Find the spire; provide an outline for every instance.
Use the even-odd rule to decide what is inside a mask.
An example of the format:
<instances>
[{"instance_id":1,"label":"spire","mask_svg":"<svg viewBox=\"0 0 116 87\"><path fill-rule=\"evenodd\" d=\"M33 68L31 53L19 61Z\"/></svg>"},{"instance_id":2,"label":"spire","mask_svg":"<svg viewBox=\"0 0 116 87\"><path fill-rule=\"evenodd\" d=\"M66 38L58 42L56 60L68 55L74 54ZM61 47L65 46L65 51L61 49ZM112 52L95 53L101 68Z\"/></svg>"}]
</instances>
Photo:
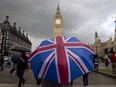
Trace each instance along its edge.
<instances>
[{"instance_id":1,"label":"spire","mask_svg":"<svg viewBox=\"0 0 116 87\"><path fill-rule=\"evenodd\" d=\"M114 21L115 23L115 31L116 29L116 20Z\"/></svg>"},{"instance_id":2,"label":"spire","mask_svg":"<svg viewBox=\"0 0 116 87\"><path fill-rule=\"evenodd\" d=\"M95 34L95 38L98 38L98 35L96 30Z\"/></svg>"},{"instance_id":3,"label":"spire","mask_svg":"<svg viewBox=\"0 0 116 87\"><path fill-rule=\"evenodd\" d=\"M60 12L59 4L58 2L57 11L58 12Z\"/></svg>"},{"instance_id":4,"label":"spire","mask_svg":"<svg viewBox=\"0 0 116 87\"><path fill-rule=\"evenodd\" d=\"M62 17L60 11L59 2L56 10L56 14L55 17Z\"/></svg>"},{"instance_id":5,"label":"spire","mask_svg":"<svg viewBox=\"0 0 116 87\"><path fill-rule=\"evenodd\" d=\"M114 40L116 40L116 21L114 21L115 23L115 33Z\"/></svg>"}]
</instances>

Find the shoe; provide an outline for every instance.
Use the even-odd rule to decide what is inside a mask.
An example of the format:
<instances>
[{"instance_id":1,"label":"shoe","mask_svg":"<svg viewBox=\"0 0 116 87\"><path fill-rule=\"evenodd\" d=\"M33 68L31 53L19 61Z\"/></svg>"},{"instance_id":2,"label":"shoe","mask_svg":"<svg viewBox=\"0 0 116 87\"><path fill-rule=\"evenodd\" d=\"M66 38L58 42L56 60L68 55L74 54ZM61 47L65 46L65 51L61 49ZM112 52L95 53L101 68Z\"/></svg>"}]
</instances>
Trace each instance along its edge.
<instances>
[{"instance_id":1,"label":"shoe","mask_svg":"<svg viewBox=\"0 0 116 87\"><path fill-rule=\"evenodd\" d=\"M25 83L25 78L22 83L23 83L24 86Z\"/></svg>"}]
</instances>

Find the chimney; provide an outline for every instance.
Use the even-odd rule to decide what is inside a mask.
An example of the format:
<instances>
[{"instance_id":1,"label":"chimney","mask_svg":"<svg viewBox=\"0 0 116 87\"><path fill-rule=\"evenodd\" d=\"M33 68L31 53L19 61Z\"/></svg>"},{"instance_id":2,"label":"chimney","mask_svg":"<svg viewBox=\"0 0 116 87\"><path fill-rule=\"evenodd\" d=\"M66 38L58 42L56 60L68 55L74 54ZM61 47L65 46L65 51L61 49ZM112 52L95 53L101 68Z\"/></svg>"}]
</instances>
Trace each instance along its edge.
<instances>
[{"instance_id":1,"label":"chimney","mask_svg":"<svg viewBox=\"0 0 116 87\"><path fill-rule=\"evenodd\" d=\"M6 16L6 21L10 20L9 19L9 16Z\"/></svg>"},{"instance_id":2,"label":"chimney","mask_svg":"<svg viewBox=\"0 0 116 87\"><path fill-rule=\"evenodd\" d=\"M24 35L24 31L23 29L23 33Z\"/></svg>"},{"instance_id":3,"label":"chimney","mask_svg":"<svg viewBox=\"0 0 116 87\"><path fill-rule=\"evenodd\" d=\"M9 20L9 16L6 16L6 20L2 23L10 24Z\"/></svg>"},{"instance_id":4,"label":"chimney","mask_svg":"<svg viewBox=\"0 0 116 87\"><path fill-rule=\"evenodd\" d=\"M19 31L21 31L21 27L19 27Z\"/></svg>"},{"instance_id":5,"label":"chimney","mask_svg":"<svg viewBox=\"0 0 116 87\"><path fill-rule=\"evenodd\" d=\"M14 21L14 26L12 27L16 28L16 23Z\"/></svg>"},{"instance_id":6,"label":"chimney","mask_svg":"<svg viewBox=\"0 0 116 87\"><path fill-rule=\"evenodd\" d=\"M26 37L28 37L28 34L26 34Z\"/></svg>"}]
</instances>

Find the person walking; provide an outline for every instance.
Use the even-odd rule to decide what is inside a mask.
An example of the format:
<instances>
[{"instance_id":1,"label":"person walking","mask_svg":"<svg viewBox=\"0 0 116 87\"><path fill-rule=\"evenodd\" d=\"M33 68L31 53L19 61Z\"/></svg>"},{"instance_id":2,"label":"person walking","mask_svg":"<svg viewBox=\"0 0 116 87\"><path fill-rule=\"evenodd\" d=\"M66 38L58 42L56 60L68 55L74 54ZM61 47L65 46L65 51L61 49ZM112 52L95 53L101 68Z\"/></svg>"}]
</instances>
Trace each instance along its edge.
<instances>
[{"instance_id":1,"label":"person walking","mask_svg":"<svg viewBox=\"0 0 116 87\"><path fill-rule=\"evenodd\" d=\"M36 84L39 85L41 84L41 79L37 77L35 77L36 81Z\"/></svg>"},{"instance_id":2,"label":"person walking","mask_svg":"<svg viewBox=\"0 0 116 87\"><path fill-rule=\"evenodd\" d=\"M9 56L7 61L6 68L8 67L9 69L11 66L12 60L11 62L11 57Z\"/></svg>"},{"instance_id":3,"label":"person walking","mask_svg":"<svg viewBox=\"0 0 116 87\"><path fill-rule=\"evenodd\" d=\"M115 74L116 74L116 56L115 52L111 52L110 56L110 60L112 64L112 73Z\"/></svg>"},{"instance_id":4,"label":"person walking","mask_svg":"<svg viewBox=\"0 0 116 87\"><path fill-rule=\"evenodd\" d=\"M85 73L83 76L83 86L86 87L88 86L88 77L89 73Z\"/></svg>"},{"instance_id":5,"label":"person walking","mask_svg":"<svg viewBox=\"0 0 116 87\"><path fill-rule=\"evenodd\" d=\"M108 58L105 58L104 61L105 66L107 67L109 65L109 61Z\"/></svg>"},{"instance_id":6,"label":"person walking","mask_svg":"<svg viewBox=\"0 0 116 87\"><path fill-rule=\"evenodd\" d=\"M17 75L19 79L18 87L21 87L22 83L24 85L25 84L25 80L23 76L24 76L24 73L27 66L28 59L27 55L26 57L24 50L23 52L22 50L21 55L18 60L17 67Z\"/></svg>"},{"instance_id":7,"label":"person walking","mask_svg":"<svg viewBox=\"0 0 116 87\"><path fill-rule=\"evenodd\" d=\"M4 59L3 54L0 54L0 71L4 70L4 66L3 68L4 63Z\"/></svg>"}]
</instances>

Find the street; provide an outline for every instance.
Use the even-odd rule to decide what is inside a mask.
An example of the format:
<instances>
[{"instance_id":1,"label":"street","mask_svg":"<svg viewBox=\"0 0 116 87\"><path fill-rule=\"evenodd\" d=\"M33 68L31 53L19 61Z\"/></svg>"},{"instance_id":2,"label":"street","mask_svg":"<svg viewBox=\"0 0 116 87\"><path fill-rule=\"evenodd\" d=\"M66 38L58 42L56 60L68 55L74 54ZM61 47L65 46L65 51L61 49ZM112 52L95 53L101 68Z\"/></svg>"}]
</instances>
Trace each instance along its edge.
<instances>
[{"instance_id":1,"label":"street","mask_svg":"<svg viewBox=\"0 0 116 87\"><path fill-rule=\"evenodd\" d=\"M89 75L89 85L116 85L116 79L111 78L104 75L99 74L95 72L91 72ZM17 84L18 82L18 78L17 77L12 75L8 72L10 72L10 69L9 68L5 68L5 70L0 72L0 84ZM29 72L25 71L25 74L26 84L33 84L31 85L36 84L35 78L34 78L31 70L27 71ZM82 79L82 77L79 78L75 80L74 81L74 85L82 85L83 84Z\"/></svg>"},{"instance_id":2,"label":"street","mask_svg":"<svg viewBox=\"0 0 116 87\"><path fill-rule=\"evenodd\" d=\"M89 85L116 85L116 79L111 78L104 75L99 74L95 72L91 72L89 75ZM82 77L79 78L74 81L75 86L76 85L80 85L83 84L82 79Z\"/></svg>"}]
</instances>

